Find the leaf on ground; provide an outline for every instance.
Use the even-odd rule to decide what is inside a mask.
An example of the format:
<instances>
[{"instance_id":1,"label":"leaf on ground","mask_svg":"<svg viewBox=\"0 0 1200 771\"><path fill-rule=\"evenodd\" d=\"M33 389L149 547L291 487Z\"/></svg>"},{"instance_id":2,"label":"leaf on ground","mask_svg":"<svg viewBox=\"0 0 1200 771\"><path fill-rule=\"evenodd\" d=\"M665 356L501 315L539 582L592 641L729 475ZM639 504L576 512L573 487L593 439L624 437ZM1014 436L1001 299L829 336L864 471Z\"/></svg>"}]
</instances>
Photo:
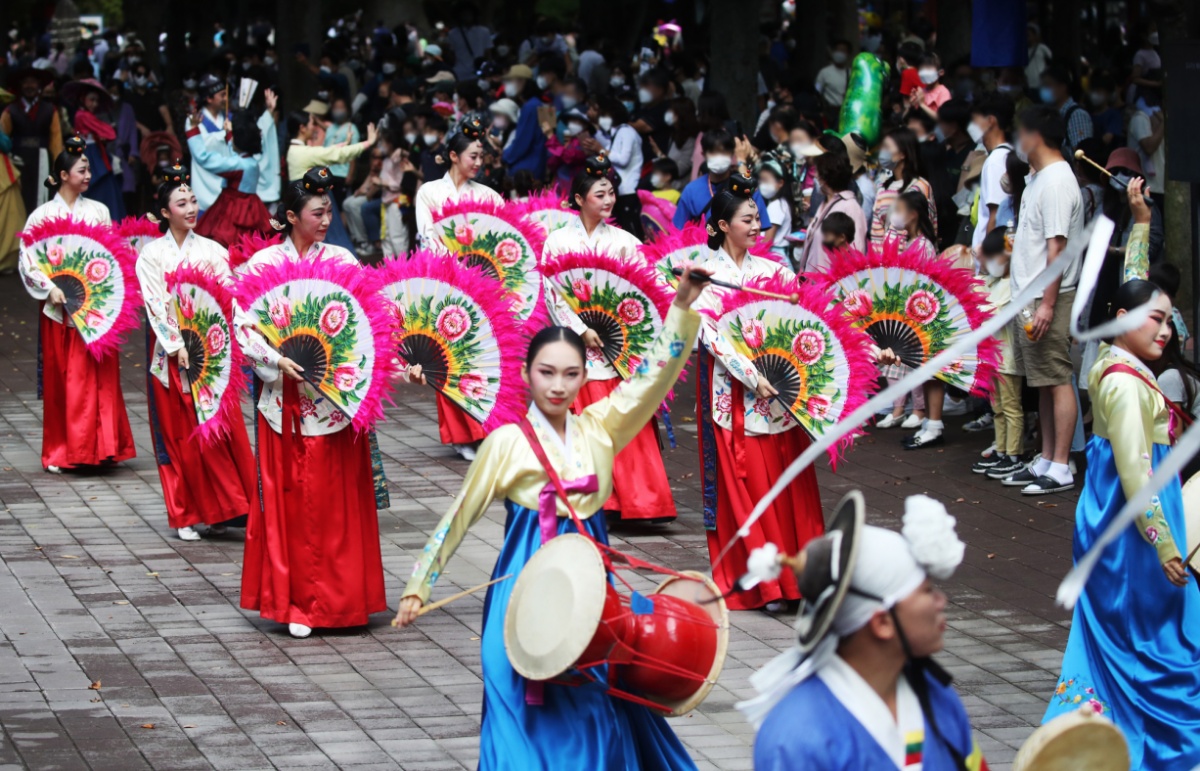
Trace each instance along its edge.
<instances>
[{"instance_id":1,"label":"leaf on ground","mask_svg":"<svg viewBox=\"0 0 1200 771\"><path fill-rule=\"evenodd\" d=\"M192 724L188 724L181 726L185 729L191 729L196 728L196 726Z\"/></svg>"},{"instance_id":2,"label":"leaf on ground","mask_svg":"<svg viewBox=\"0 0 1200 771\"><path fill-rule=\"evenodd\" d=\"M288 722L284 721L281 720L276 722L277 727L278 726L286 726Z\"/></svg>"},{"instance_id":3,"label":"leaf on ground","mask_svg":"<svg viewBox=\"0 0 1200 771\"><path fill-rule=\"evenodd\" d=\"M678 477L676 481L682 481L693 477L695 472L690 472Z\"/></svg>"},{"instance_id":4,"label":"leaf on ground","mask_svg":"<svg viewBox=\"0 0 1200 771\"><path fill-rule=\"evenodd\" d=\"M1051 503L1038 501L1038 505L1048 508L1055 508L1059 505L1056 503Z\"/></svg>"},{"instance_id":5,"label":"leaf on ground","mask_svg":"<svg viewBox=\"0 0 1200 771\"><path fill-rule=\"evenodd\" d=\"M76 555L66 554L64 554L59 556L63 559L80 559L80 557Z\"/></svg>"},{"instance_id":6,"label":"leaf on ground","mask_svg":"<svg viewBox=\"0 0 1200 771\"><path fill-rule=\"evenodd\" d=\"M102 684L101 678L96 680L89 685L89 690L94 690L98 691L101 690Z\"/></svg>"},{"instance_id":7,"label":"leaf on ground","mask_svg":"<svg viewBox=\"0 0 1200 771\"><path fill-rule=\"evenodd\" d=\"M987 559L993 559L997 556L996 555L995 553L988 553L987 555Z\"/></svg>"},{"instance_id":8,"label":"leaf on ground","mask_svg":"<svg viewBox=\"0 0 1200 771\"><path fill-rule=\"evenodd\" d=\"M119 605L128 605L129 601L124 600L120 600L118 601L114 601L113 605L114 604Z\"/></svg>"},{"instance_id":9,"label":"leaf on ground","mask_svg":"<svg viewBox=\"0 0 1200 771\"><path fill-rule=\"evenodd\" d=\"M38 546L34 547L35 550L42 551L44 547L40 546Z\"/></svg>"},{"instance_id":10,"label":"leaf on ground","mask_svg":"<svg viewBox=\"0 0 1200 771\"><path fill-rule=\"evenodd\" d=\"M98 703L102 701L101 697L97 697L90 700L91 703Z\"/></svg>"},{"instance_id":11,"label":"leaf on ground","mask_svg":"<svg viewBox=\"0 0 1200 771\"><path fill-rule=\"evenodd\" d=\"M155 577L159 576L159 572L147 572L146 575L151 577Z\"/></svg>"},{"instance_id":12,"label":"leaf on ground","mask_svg":"<svg viewBox=\"0 0 1200 771\"><path fill-rule=\"evenodd\" d=\"M156 724L152 723L145 723L140 726L144 729L154 729L156 728Z\"/></svg>"},{"instance_id":13,"label":"leaf on ground","mask_svg":"<svg viewBox=\"0 0 1200 771\"><path fill-rule=\"evenodd\" d=\"M965 500L965 498L961 498L961 497L955 500L956 503L964 502Z\"/></svg>"}]
</instances>

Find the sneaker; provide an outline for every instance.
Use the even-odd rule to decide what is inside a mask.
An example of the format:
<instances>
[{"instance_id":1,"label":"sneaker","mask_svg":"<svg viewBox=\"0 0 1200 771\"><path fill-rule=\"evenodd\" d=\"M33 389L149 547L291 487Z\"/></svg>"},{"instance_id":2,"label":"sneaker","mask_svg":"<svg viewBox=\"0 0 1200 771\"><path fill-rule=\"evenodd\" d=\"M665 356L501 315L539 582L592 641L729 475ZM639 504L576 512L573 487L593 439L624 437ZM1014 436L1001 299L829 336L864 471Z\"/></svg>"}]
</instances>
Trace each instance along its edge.
<instances>
[{"instance_id":1,"label":"sneaker","mask_svg":"<svg viewBox=\"0 0 1200 771\"><path fill-rule=\"evenodd\" d=\"M996 455L991 457L977 462L972 466L973 473L980 474L984 474L1000 465L1006 465L1008 461L1007 457Z\"/></svg>"},{"instance_id":2,"label":"sneaker","mask_svg":"<svg viewBox=\"0 0 1200 771\"><path fill-rule=\"evenodd\" d=\"M455 444L453 447L457 454L463 459L470 462L475 460L476 456L475 448L471 445L467 444Z\"/></svg>"},{"instance_id":3,"label":"sneaker","mask_svg":"<svg viewBox=\"0 0 1200 771\"><path fill-rule=\"evenodd\" d=\"M781 600L769 602L765 605L764 609L767 613L774 614L783 613L786 609L786 602Z\"/></svg>"},{"instance_id":4,"label":"sneaker","mask_svg":"<svg viewBox=\"0 0 1200 771\"><path fill-rule=\"evenodd\" d=\"M974 420L967 423L962 427L964 431L973 433L986 430L992 428L994 424L994 419L993 415L989 413L985 414Z\"/></svg>"},{"instance_id":5,"label":"sneaker","mask_svg":"<svg viewBox=\"0 0 1200 771\"><path fill-rule=\"evenodd\" d=\"M188 527L178 528L177 533L179 538L184 541L197 541L201 540L201 536L193 527L189 526Z\"/></svg>"},{"instance_id":6,"label":"sneaker","mask_svg":"<svg viewBox=\"0 0 1200 771\"><path fill-rule=\"evenodd\" d=\"M911 413L900 426L902 428L908 430L919 428L924 423L925 418L917 416L915 413Z\"/></svg>"},{"instance_id":7,"label":"sneaker","mask_svg":"<svg viewBox=\"0 0 1200 771\"><path fill-rule=\"evenodd\" d=\"M289 633L293 638L302 639L309 637L313 631L312 628L298 623L289 623L288 628Z\"/></svg>"},{"instance_id":8,"label":"sneaker","mask_svg":"<svg viewBox=\"0 0 1200 771\"><path fill-rule=\"evenodd\" d=\"M940 434L931 437L921 432L916 435L906 439L902 442L904 449L909 450L921 449L923 448L937 446L944 444L944 435Z\"/></svg>"},{"instance_id":9,"label":"sneaker","mask_svg":"<svg viewBox=\"0 0 1200 771\"><path fill-rule=\"evenodd\" d=\"M1073 479L1069 482L1063 483L1048 475L1038 476L1033 482L1026 486L1021 491L1021 495L1040 495L1060 493L1070 491L1075 487Z\"/></svg>"},{"instance_id":10,"label":"sneaker","mask_svg":"<svg viewBox=\"0 0 1200 771\"><path fill-rule=\"evenodd\" d=\"M968 409L967 401L964 399L956 399L947 395L943 409L943 415L950 416L963 415L967 413Z\"/></svg>"},{"instance_id":11,"label":"sneaker","mask_svg":"<svg viewBox=\"0 0 1200 771\"><path fill-rule=\"evenodd\" d=\"M227 526L220 524L215 525L209 525L207 529L207 534L210 535L221 536L227 534Z\"/></svg>"},{"instance_id":12,"label":"sneaker","mask_svg":"<svg viewBox=\"0 0 1200 771\"><path fill-rule=\"evenodd\" d=\"M881 429L888 429L902 424L903 416L898 417L890 413L884 417L877 420L874 427Z\"/></svg>"},{"instance_id":13,"label":"sneaker","mask_svg":"<svg viewBox=\"0 0 1200 771\"><path fill-rule=\"evenodd\" d=\"M49 465L45 467L45 472L53 474L60 475L63 473L61 467L53 465Z\"/></svg>"},{"instance_id":14,"label":"sneaker","mask_svg":"<svg viewBox=\"0 0 1200 771\"><path fill-rule=\"evenodd\" d=\"M1003 486L1020 487L1024 487L1036 481L1037 477L1032 470L1032 466L1028 465L1023 469L1010 475L1002 479Z\"/></svg>"},{"instance_id":15,"label":"sneaker","mask_svg":"<svg viewBox=\"0 0 1200 771\"><path fill-rule=\"evenodd\" d=\"M1017 458L1005 458L1002 462L985 472L988 478L1002 480L1016 473L1021 471L1025 468L1025 464Z\"/></svg>"}]
</instances>

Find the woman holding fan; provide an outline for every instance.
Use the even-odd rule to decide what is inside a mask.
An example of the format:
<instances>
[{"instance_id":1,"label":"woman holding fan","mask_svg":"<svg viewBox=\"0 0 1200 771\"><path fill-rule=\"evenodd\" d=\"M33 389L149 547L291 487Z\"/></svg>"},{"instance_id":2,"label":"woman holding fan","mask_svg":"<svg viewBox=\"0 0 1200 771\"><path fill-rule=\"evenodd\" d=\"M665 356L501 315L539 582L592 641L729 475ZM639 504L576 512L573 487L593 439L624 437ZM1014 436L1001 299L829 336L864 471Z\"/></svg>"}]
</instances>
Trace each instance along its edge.
<instances>
[{"instance_id":1,"label":"woman holding fan","mask_svg":"<svg viewBox=\"0 0 1200 771\"><path fill-rule=\"evenodd\" d=\"M53 282L29 248L22 247L19 264L22 279L28 292L43 304L39 330L43 384L43 432L42 463L45 471L58 474L64 469L127 460L137 455L120 384L119 357L114 350L98 359L89 352L84 339L63 314L67 299L63 291ZM102 226L106 232L111 224L110 212L102 203L82 197L90 185L91 173L84 140L78 136L66 140L64 151L57 157L45 185L55 197L32 212L26 222L26 232L45 222L66 219L89 226Z\"/></svg>"},{"instance_id":2,"label":"woman holding fan","mask_svg":"<svg viewBox=\"0 0 1200 771\"><path fill-rule=\"evenodd\" d=\"M592 253L644 265L639 249L641 242L628 232L607 224L616 202L616 192L611 177L611 165L604 153L587 159L572 185L571 206L579 212L579 217L549 235L543 249L543 259L548 261L557 256L581 252ZM614 492L604 506L605 511L625 519L668 521L675 519L676 511L659 446L656 420L652 417L632 441L616 458L614 468ZM595 330L591 329L572 311L558 291L548 287L547 293L551 314L558 322L578 333L587 347L587 378L573 407L577 413L606 397L622 382L620 375L604 357L602 340Z\"/></svg>"},{"instance_id":3,"label":"woman holding fan","mask_svg":"<svg viewBox=\"0 0 1200 771\"><path fill-rule=\"evenodd\" d=\"M715 321L725 289L709 285L698 303L706 318L702 327L697 404L704 487L705 518L714 580L723 592L729 592L745 569L751 550L770 541L787 554L797 553L807 541L825 531L815 471L811 466L774 502L748 537L739 540L721 562L716 559L784 469L806 449L810 440L777 400L775 387L725 340ZM741 284L756 278L792 274L778 263L749 253L760 232L759 212L752 196L755 184L749 175L742 171L731 176L729 188L714 198L708 223L708 246L715 251L705 264L715 279ZM794 576L785 571L778 581L764 582L726 598L729 608L783 610L784 602L801 599Z\"/></svg>"},{"instance_id":4,"label":"woman holding fan","mask_svg":"<svg viewBox=\"0 0 1200 771\"><path fill-rule=\"evenodd\" d=\"M253 457L240 410L222 428L223 432L202 444L197 441L198 419L188 372L193 362L189 361L188 342L179 325L180 306L168 285L168 276L181 268L193 268L214 278L214 291L231 280L227 250L219 244L194 233L199 209L187 170L177 164L166 172L167 178L158 189L156 197L162 237L147 244L138 257L137 273L154 342L149 354L148 398L151 428L170 527L176 530L181 540L195 541L201 538L194 525L204 524L212 535L224 534L222 522L250 513L258 501ZM222 327L214 325L202 341L204 357L226 349L229 342Z\"/></svg>"},{"instance_id":5,"label":"woman holding fan","mask_svg":"<svg viewBox=\"0 0 1200 771\"><path fill-rule=\"evenodd\" d=\"M451 203L466 198L503 204L503 198L492 189L473 181L483 164L483 145L484 127L478 118L473 117L464 121L455 135L446 144L450 168L441 180L427 181L419 189L414 203L419 245L438 253L444 253L443 243L434 226L433 213ZM440 438L443 444L450 444L464 460L474 461L477 446L486 436L480 424L439 392L437 396L438 418Z\"/></svg>"},{"instance_id":6,"label":"woman holding fan","mask_svg":"<svg viewBox=\"0 0 1200 771\"><path fill-rule=\"evenodd\" d=\"M258 465L262 496L260 515L252 511L247 530L241 607L260 611L263 616L287 625L293 637L308 637L316 626L329 628L365 625L370 614L386 609L369 434L351 428L340 407L304 380L305 370L266 341L259 325L263 317L245 304L245 290L261 272L283 265L321 260L324 265L361 267L355 257L345 249L323 243L331 218L330 188L332 175L326 167L316 167L285 187L280 204L284 241L257 252L238 271L238 298L235 302L235 325L239 343L264 385L257 406ZM272 310L271 317L292 315L290 306ZM344 312L336 324L346 325Z\"/></svg>"}]
</instances>

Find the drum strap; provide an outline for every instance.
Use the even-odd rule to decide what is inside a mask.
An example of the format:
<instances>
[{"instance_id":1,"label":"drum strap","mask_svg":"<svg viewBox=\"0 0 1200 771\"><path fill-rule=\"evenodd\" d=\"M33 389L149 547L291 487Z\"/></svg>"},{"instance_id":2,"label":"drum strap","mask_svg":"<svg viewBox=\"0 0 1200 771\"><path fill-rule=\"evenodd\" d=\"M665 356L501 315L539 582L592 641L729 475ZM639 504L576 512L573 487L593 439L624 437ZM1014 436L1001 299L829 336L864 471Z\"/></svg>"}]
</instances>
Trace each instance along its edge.
<instances>
[{"instance_id":1,"label":"drum strap","mask_svg":"<svg viewBox=\"0 0 1200 771\"><path fill-rule=\"evenodd\" d=\"M1169 398L1161 391L1160 387L1135 368L1122 363L1117 363L1108 367L1101 376L1102 379L1113 373L1129 374L1140 380L1163 398L1170 414L1169 433L1172 443L1177 439L1179 434L1194 422L1193 417L1181 406Z\"/></svg>"},{"instance_id":2,"label":"drum strap","mask_svg":"<svg viewBox=\"0 0 1200 771\"><path fill-rule=\"evenodd\" d=\"M564 485L548 458L528 417L523 417L518 424L547 475L553 488L566 506L579 533L593 541L592 537L584 527L580 518L570 502ZM546 531L548 523L540 522L543 544L553 536L555 523L549 523L553 529L548 537ZM594 475L591 481L596 481ZM587 492L586 488L580 492Z\"/></svg>"}]
</instances>

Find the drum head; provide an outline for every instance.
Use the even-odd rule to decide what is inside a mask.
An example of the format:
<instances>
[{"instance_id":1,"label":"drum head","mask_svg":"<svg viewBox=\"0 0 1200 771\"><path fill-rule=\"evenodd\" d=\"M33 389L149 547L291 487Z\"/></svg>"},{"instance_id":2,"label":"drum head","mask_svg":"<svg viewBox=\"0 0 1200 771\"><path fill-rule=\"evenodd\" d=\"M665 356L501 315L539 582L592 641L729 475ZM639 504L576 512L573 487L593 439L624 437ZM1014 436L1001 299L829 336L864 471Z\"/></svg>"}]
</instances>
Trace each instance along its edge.
<instances>
[{"instance_id":1,"label":"drum head","mask_svg":"<svg viewBox=\"0 0 1200 771\"><path fill-rule=\"evenodd\" d=\"M703 574L695 571L682 571L682 577L672 576L659 585L653 594L676 597L698 605L706 611L717 627L717 649L712 668L705 680L688 698L679 701L659 700L669 716L681 716L695 709L706 697L716 682L727 655L729 631L729 614L724 600L718 588L713 581Z\"/></svg>"},{"instance_id":2,"label":"drum head","mask_svg":"<svg viewBox=\"0 0 1200 771\"><path fill-rule=\"evenodd\" d=\"M1077 711L1061 715L1036 729L1019 751L1012 766L1013 771L1078 771L1083 768L1092 771L1129 771L1131 763L1126 742L1122 734L1111 721L1095 712L1091 707L1086 706Z\"/></svg>"},{"instance_id":3,"label":"drum head","mask_svg":"<svg viewBox=\"0 0 1200 771\"><path fill-rule=\"evenodd\" d=\"M1187 547L1184 556L1196 551L1200 543L1200 473L1189 479L1182 489L1182 494L1186 532L1186 541ZM1200 571L1200 552L1190 559L1189 565L1195 570Z\"/></svg>"},{"instance_id":4,"label":"drum head","mask_svg":"<svg viewBox=\"0 0 1200 771\"><path fill-rule=\"evenodd\" d=\"M563 534L541 546L521 571L514 586L505 618L504 639L509 662L520 675L533 680L547 680L563 673L576 662L594 637L602 617L608 590L606 571L600 552L589 538L577 534Z\"/></svg>"}]
</instances>

